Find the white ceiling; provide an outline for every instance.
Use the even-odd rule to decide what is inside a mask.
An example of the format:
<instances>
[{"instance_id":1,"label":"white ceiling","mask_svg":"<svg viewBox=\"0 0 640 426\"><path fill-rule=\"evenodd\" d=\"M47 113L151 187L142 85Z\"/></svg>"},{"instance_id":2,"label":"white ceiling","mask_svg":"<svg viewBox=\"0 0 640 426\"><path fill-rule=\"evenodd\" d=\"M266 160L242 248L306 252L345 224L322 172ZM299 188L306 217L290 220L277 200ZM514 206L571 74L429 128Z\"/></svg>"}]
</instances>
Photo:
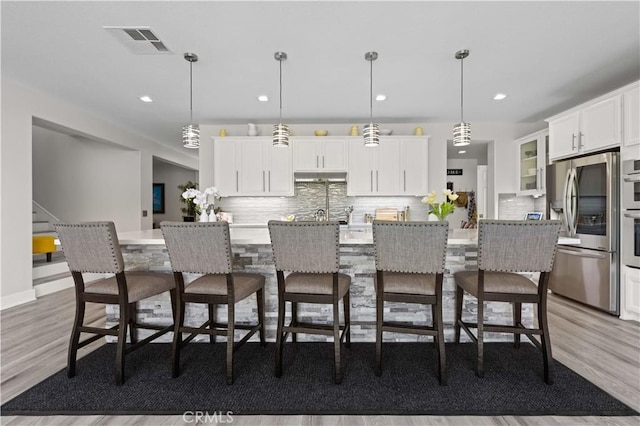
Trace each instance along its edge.
<instances>
[{"instance_id":1,"label":"white ceiling","mask_svg":"<svg viewBox=\"0 0 640 426\"><path fill-rule=\"evenodd\" d=\"M374 102L374 120L381 123L416 122L457 122L460 118L460 62L453 57L458 49L469 49L471 54L464 62L465 120L471 122L535 122L640 78L640 1L564 2L419 2L346 2L300 1L294 2L196 1L60 2L2 1L2 76L60 98L170 146L180 147L180 128L189 121L189 65L183 58L183 52L196 52L201 60L193 65L194 121L204 124L274 123L278 116L278 65L272 54L284 50L290 58L283 65L283 121L287 123L367 123L369 112L369 63L363 58L366 51L377 50L380 58L373 63L373 92L388 95L385 102ZM132 54L102 27L107 26L149 26L173 53L150 55ZM500 103L491 99L498 91L509 95ZM142 95L150 95L155 101L147 105L137 99ZM259 103L255 97L267 94L271 102Z\"/></svg>"}]
</instances>

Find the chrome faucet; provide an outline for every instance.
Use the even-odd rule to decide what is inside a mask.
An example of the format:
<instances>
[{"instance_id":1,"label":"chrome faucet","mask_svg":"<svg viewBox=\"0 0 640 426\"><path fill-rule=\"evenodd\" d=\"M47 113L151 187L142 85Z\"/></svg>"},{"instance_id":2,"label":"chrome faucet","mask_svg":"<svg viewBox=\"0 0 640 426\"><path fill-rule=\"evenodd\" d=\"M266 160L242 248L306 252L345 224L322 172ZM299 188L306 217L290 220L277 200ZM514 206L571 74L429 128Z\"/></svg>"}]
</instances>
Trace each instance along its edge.
<instances>
[{"instance_id":1,"label":"chrome faucet","mask_svg":"<svg viewBox=\"0 0 640 426\"><path fill-rule=\"evenodd\" d=\"M324 209L320 208L321 209L318 209L314 215L315 222L316 221L326 221L327 219L326 213Z\"/></svg>"}]
</instances>

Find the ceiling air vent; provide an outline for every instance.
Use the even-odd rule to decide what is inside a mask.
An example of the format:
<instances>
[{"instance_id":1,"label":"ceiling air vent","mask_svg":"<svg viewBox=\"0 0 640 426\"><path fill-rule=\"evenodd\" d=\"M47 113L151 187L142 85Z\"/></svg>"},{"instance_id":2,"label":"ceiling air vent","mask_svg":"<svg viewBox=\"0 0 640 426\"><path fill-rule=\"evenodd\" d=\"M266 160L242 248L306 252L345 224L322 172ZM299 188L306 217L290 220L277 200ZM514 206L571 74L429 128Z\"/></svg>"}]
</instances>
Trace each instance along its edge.
<instances>
[{"instance_id":1,"label":"ceiling air vent","mask_svg":"<svg viewBox=\"0 0 640 426\"><path fill-rule=\"evenodd\" d=\"M106 26L102 27L114 36L114 37L130 51L135 54L159 54L172 53L169 49L153 31L150 27L116 27Z\"/></svg>"}]
</instances>

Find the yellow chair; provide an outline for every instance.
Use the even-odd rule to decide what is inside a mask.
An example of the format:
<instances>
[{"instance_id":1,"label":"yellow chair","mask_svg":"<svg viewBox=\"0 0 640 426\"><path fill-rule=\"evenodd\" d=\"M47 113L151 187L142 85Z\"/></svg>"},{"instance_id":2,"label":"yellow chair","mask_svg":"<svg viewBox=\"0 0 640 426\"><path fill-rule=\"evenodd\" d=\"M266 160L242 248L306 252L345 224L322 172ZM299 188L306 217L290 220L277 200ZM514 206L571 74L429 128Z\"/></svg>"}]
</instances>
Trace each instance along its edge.
<instances>
[{"instance_id":1,"label":"yellow chair","mask_svg":"<svg viewBox=\"0 0 640 426\"><path fill-rule=\"evenodd\" d=\"M54 243L56 237L52 236L32 236L32 254L40 254L45 253L47 262L52 262L52 253L56 251L56 247Z\"/></svg>"}]
</instances>

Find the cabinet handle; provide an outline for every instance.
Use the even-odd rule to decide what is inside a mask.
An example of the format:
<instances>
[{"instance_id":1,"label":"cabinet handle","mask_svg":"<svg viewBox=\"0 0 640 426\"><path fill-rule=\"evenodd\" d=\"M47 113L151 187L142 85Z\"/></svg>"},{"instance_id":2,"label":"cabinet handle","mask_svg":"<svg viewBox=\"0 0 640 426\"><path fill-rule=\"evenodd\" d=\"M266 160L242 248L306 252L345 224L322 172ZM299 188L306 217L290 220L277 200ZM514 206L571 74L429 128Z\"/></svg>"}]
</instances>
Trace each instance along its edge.
<instances>
[{"instance_id":1,"label":"cabinet handle","mask_svg":"<svg viewBox=\"0 0 640 426\"><path fill-rule=\"evenodd\" d=\"M402 191L406 192L406 170L404 170L403 173L403 182L404 190Z\"/></svg>"},{"instance_id":2,"label":"cabinet handle","mask_svg":"<svg viewBox=\"0 0 640 426\"><path fill-rule=\"evenodd\" d=\"M576 135L573 132L572 134L572 151L576 149L575 144Z\"/></svg>"},{"instance_id":3,"label":"cabinet handle","mask_svg":"<svg viewBox=\"0 0 640 426\"><path fill-rule=\"evenodd\" d=\"M581 149L584 147L582 141L584 135L581 131L579 134L578 141L578 148Z\"/></svg>"},{"instance_id":4,"label":"cabinet handle","mask_svg":"<svg viewBox=\"0 0 640 426\"><path fill-rule=\"evenodd\" d=\"M239 171L236 171L236 192L239 192Z\"/></svg>"},{"instance_id":5,"label":"cabinet handle","mask_svg":"<svg viewBox=\"0 0 640 426\"><path fill-rule=\"evenodd\" d=\"M316 155L316 168L319 168L319 157L320 156Z\"/></svg>"},{"instance_id":6,"label":"cabinet handle","mask_svg":"<svg viewBox=\"0 0 640 426\"><path fill-rule=\"evenodd\" d=\"M373 170L370 171L371 187L371 191L369 192L373 192Z\"/></svg>"},{"instance_id":7,"label":"cabinet handle","mask_svg":"<svg viewBox=\"0 0 640 426\"><path fill-rule=\"evenodd\" d=\"M266 189L265 188L265 172L263 169L263 191L264 193Z\"/></svg>"},{"instance_id":8,"label":"cabinet handle","mask_svg":"<svg viewBox=\"0 0 640 426\"><path fill-rule=\"evenodd\" d=\"M270 193L271 191L271 173L269 169L268 174L268 189Z\"/></svg>"},{"instance_id":9,"label":"cabinet handle","mask_svg":"<svg viewBox=\"0 0 640 426\"><path fill-rule=\"evenodd\" d=\"M322 167L324 170L325 166L325 158L323 154L322 161Z\"/></svg>"},{"instance_id":10,"label":"cabinet handle","mask_svg":"<svg viewBox=\"0 0 640 426\"><path fill-rule=\"evenodd\" d=\"M379 190L379 183L378 174L378 170L376 170L376 192L380 191Z\"/></svg>"}]
</instances>

